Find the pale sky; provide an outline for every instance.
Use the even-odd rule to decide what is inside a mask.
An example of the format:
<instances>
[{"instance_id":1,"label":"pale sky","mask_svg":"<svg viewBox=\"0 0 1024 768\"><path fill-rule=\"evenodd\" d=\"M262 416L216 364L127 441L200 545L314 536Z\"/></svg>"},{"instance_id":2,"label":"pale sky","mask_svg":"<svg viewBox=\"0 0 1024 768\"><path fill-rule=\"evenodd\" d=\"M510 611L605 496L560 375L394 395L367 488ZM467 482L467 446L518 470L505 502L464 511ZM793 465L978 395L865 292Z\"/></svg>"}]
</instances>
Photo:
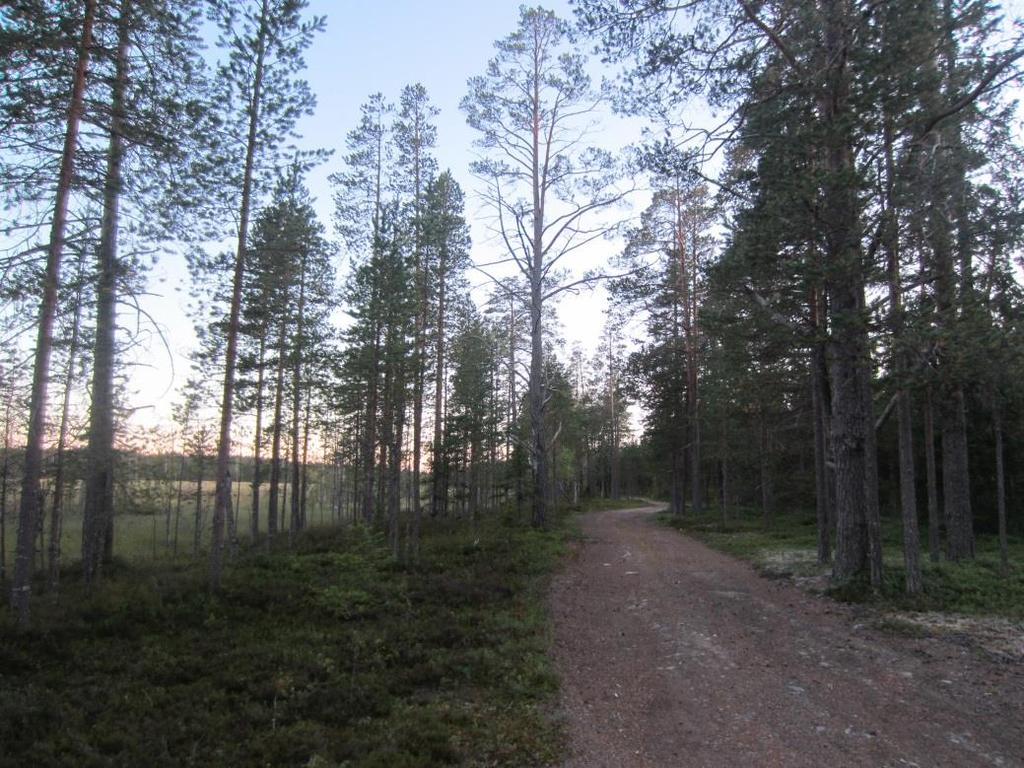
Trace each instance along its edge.
<instances>
[{"instance_id":1,"label":"pale sky","mask_svg":"<svg viewBox=\"0 0 1024 768\"><path fill-rule=\"evenodd\" d=\"M479 223L480 205L474 194L478 184L469 171L475 135L457 106L465 94L467 78L482 73L493 54L493 42L515 30L520 4L517 0L447 0L438 3L404 0L382 3L363 0L311 0L309 12L327 16L327 31L317 37L307 52L305 76L318 100L316 113L300 121L301 147L335 149L335 157L312 173L308 181L321 219L333 237L331 190L326 177L341 167L345 136L360 121L360 105L377 90L396 102L403 85L422 82L440 113L436 120L438 132L436 156L440 169L450 168L467 194L467 217L472 225L474 258L481 262L493 259L485 228ZM132 353L139 366L132 369L131 386L138 425L168 419L177 393L187 376L194 337L185 310L187 275L183 261L165 257L150 274L151 295L143 305L162 325L173 355L171 360L160 341ZM598 291L564 299L559 310L568 346L578 340L587 351L594 348L604 320L604 292ZM602 122L601 144L616 151L638 138L640 127L609 114ZM576 262L579 272L601 265L616 248L610 243L599 242L589 251L581 251ZM572 17L567 0L544 3L565 19ZM480 298L486 278L478 272L469 276ZM342 254L339 266L348 259Z\"/></svg>"},{"instance_id":2,"label":"pale sky","mask_svg":"<svg viewBox=\"0 0 1024 768\"><path fill-rule=\"evenodd\" d=\"M480 205L474 194L477 184L469 172L475 132L467 126L458 105L466 90L467 78L482 73L493 53L493 42L514 30L518 18L519 0L395 0L385 3L362 0L311 0L309 12L327 16L327 31L317 37L308 51L306 77L319 101L314 116L303 119L298 127L303 147L335 149L335 156L308 178L320 217L333 237L331 194L327 176L341 167L345 135L359 122L359 106L377 90L394 102L404 85L421 81L440 113L436 120L438 132L437 158L440 169L450 168L467 193L467 217L473 225L473 257L481 263L495 258L480 219ZM132 404L137 407L135 423L140 425L166 421L189 368L188 355L195 341L184 308L186 294L174 291L176 285L186 286L187 274L182 261L167 257L151 272L150 289L155 294L144 299L144 307L160 321L172 352L170 358L159 341L133 351L132 356L139 365L131 369ZM603 290L565 299L558 308L568 349L578 341L588 353L595 347L604 321L605 299ZM600 140L607 149L618 150L639 138L640 124L609 115L604 119ZM579 272L601 265L615 250L614 244L600 242L590 251L580 253L575 265ZM567 0L553 0L544 4L564 18L572 18ZM1024 0L1010 0L1003 5L1008 17L1019 17L1024 9ZM470 279L477 287L486 282L483 276L475 272ZM637 196L636 210L645 203L645 195ZM597 78L602 70L595 61L592 70ZM123 326L135 320L122 316ZM348 259L342 254L339 266Z\"/></svg>"}]
</instances>

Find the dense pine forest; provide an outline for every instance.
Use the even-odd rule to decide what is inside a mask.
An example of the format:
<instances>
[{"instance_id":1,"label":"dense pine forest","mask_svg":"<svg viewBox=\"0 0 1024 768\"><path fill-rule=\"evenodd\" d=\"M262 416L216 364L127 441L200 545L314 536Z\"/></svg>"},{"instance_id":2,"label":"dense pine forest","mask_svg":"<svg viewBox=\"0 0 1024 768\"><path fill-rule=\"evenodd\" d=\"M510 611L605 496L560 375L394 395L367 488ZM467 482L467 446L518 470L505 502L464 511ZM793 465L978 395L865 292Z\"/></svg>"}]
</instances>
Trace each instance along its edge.
<instances>
[{"instance_id":1,"label":"dense pine forest","mask_svg":"<svg viewBox=\"0 0 1024 768\"><path fill-rule=\"evenodd\" d=\"M755 546L796 549L839 599L1024 617L1024 146L1018 109L1024 48L1020 22L989 0L574 0L565 14L523 6L477 71L448 73L465 86L459 111L475 137L464 167L443 167L439 109L409 63L409 84L393 93L374 92L373 72L336 74L367 84L357 123L335 126L337 144L310 149L298 126L319 118L305 58L315 46L330 46L351 8L318 17L304 0L8 0L0 4L0 451L0 577L6 614L0 629L0 735L12 764L548 765L560 758L558 729L542 711L558 682L545 659L545 581L574 535L570 511L661 502L664 522L743 557ZM120 696L163 696L167 719L107 721L87 701L99 675L75 665L116 636L135 637L147 650L107 646L144 664L111 686ZM132 381L140 360L156 362L183 338L194 339L189 367L168 383L172 420L139 422ZM191 328L171 328L147 309L154 264L179 264ZM187 735L168 713L219 675L236 714L198 713ZM248 689L249 666L216 655L236 643L259 643L277 677ZM604 323L567 342L567 298L604 303ZM630 146L603 144L603 125L613 117L641 127ZM74 692L60 702L27 669L52 669ZM465 701L467 680L503 735L488 731ZM168 639L184 627L197 649L192 673L170 669L193 652ZM489 650L454 658L423 649L475 647ZM460 691L423 704L421 689ZM46 732L47 717L63 723L63 737Z\"/></svg>"}]
</instances>

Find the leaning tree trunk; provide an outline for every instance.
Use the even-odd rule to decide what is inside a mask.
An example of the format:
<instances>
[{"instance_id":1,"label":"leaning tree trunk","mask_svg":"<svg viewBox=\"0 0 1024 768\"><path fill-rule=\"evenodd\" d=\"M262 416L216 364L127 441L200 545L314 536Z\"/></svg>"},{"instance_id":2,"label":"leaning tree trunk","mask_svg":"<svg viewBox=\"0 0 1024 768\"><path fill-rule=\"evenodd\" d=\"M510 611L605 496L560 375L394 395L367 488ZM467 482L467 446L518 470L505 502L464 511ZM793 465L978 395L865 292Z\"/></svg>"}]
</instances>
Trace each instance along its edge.
<instances>
[{"instance_id":1,"label":"leaning tree trunk","mask_svg":"<svg viewBox=\"0 0 1024 768\"><path fill-rule=\"evenodd\" d=\"M231 433L237 362L237 351L243 286L256 148L261 114L264 65L268 32L269 0L262 0L260 19L257 31L257 51L255 59L252 90L249 102L249 121L239 215L238 241L233 272L231 300L226 334L224 382L221 403L221 417L215 473L216 486L212 527L210 561L210 586L219 590L222 573L225 518L230 514L231 498L230 475Z\"/></svg>"},{"instance_id":2,"label":"leaning tree trunk","mask_svg":"<svg viewBox=\"0 0 1024 768\"><path fill-rule=\"evenodd\" d=\"M34 535L41 510L41 480L43 456L43 442L46 425L47 394L54 319L56 314L61 262L65 236L68 204L74 172L74 163L89 59L96 6L96 0L85 0L85 10L75 69L55 198L43 284L43 294L40 304L25 450L11 601L21 627L27 626L30 619L31 577Z\"/></svg>"},{"instance_id":3,"label":"leaning tree trunk","mask_svg":"<svg viewBox=\"0 0 1024 768\"><path fill-rule=\"evenodd\" d=\"M119 14L116 68L111 97L111 121L106 173L103 191L103 214L98 257L97 303L89 434L85 486L85 504L83 518L82 561L84 578L87 584L99 575L100 565L111 545L105 540L112 528L113 516L114 433L114 376L116 361L117 246L119 223L119 201L122 185L124 110L128 77L128 54L131 26L129 0L122 0Z\"/></svg>"}]
</instances>

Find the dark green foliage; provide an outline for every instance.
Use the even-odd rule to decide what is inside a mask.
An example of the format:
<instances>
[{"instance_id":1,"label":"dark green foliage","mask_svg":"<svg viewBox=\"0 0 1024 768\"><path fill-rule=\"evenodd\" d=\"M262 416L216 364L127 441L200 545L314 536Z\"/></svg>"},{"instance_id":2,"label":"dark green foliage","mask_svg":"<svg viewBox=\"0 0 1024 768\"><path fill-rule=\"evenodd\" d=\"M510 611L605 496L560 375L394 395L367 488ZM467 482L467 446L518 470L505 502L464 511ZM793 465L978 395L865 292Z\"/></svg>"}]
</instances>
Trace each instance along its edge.
<instances>
[{"instance_id":1,"label":"dark green foliage","mask_svg":"<svg viewBox=\"0 0 1024 768\"><path fill-rule=\"evenodd\" d=\"M426 527L419 567L405 570L390 557L381 538L362 529L304 534L293 551L249 555L224 577L223 591L215 596L202 589L202 573L196 568L111 569L105 587L90 594L69 582L59 602L40 601L36 629L18 635L5 614L0 635L0 765L13 766L343 765L347 766L546 765L558 762L561 736L545 712L557 684L547 658L543 583L561 552L564 529L544 532L489 523L473 528L446 523Z\"/></svg>"}]
</instances>

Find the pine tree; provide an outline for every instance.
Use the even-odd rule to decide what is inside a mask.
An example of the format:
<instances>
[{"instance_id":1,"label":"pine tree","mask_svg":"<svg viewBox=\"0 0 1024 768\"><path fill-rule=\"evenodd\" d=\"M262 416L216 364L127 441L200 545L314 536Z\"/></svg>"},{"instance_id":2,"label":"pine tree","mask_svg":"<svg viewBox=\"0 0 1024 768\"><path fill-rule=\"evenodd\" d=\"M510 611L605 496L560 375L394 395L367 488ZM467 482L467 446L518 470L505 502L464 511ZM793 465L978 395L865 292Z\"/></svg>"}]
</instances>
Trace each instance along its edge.
<instances>
[{"instance_id":1,"label":"pine tree","mask_svg":"<svg viewBox=\"0 0 1024 768\"><path fill-rule=\"evenodd\" d=\"M34 363L19 514L19 522L11 602L20 626L27 626L30 619L30 599L34 533L41 514L41 496L40 479L42 472L43 434L46 424L47 396L52 337L64 244L68 204L75 164L75 155L91 48L92 31L96 8L95 0L85 0L85 11L80 31L80 39L68 105L64 142L55 194L38 326Z\"/></svg>"},{"instance_id":2,"label":"pine tree","mask_svg":"<svg viewBox=\"0 0 1024 768\"><path fill-rule=\"evenodd\" d=\"M569 25L548 10L523 7L516 32L495 43L497 52L485 75L472 77L462 106L469 124L481 134L476 143L487 155L472 167L488 186L485 194L507 251L505 257L528 282L531 343L528 386L531 437L529 457L533 481L532 518L535 525L545 526L551 497L549 439L545 432L547 394L544 381L543 316L545 302L572 288L602 278L592 274L576 280L564 277L565 259L606 232L607 228L594 220L596 215L620 200L624 194L613 186L611 156L587 145L588 122L599 99L594 94L582 55L568 51L573 39Z\"/></svg>"},{"instance_id":3,"label":"pine tree","mask_svg":"<svg viewBox=\"0 0 1024 768\"><path fill-rule=\"evenodd\" d=\"M254 181L273 164L299 116L311 112L315 101L305 82L296 75L304 66L302 55L317 32L324 30L325 20L321 17L302 18L306 0L261 0L257 10L236 0L214 0L213 9L220 33L220 47L226 51L226 59L220 66L219 79L223 86L224 121L232 130L244 124L244 131L228 148L236 170L229 183L237 202L238 219L237 246L232 267L232 284L225 335L224 374L215 476L217 486L213 516L210 573L211 586L218 589L222 572L225 519L231 514L229 472L239 329Z\"/></svg>"},{"instance_id":4,"label":"pine tree","mask_svg":"<svg viewBox=\"0 0 1024 768\"><path fill-rule=\"evenodd\" d=\"M425 88L420 84L403 87L399 104L399 111L392 131L396 148L399 191L411 209L412 223L412 246L417 308L413 363L413 382L412 469L414 536L413 548L417 546L421 506L421 481L422 423L428 356L426 348L429 319L429 299L433 289L438 290L428 278L427 269L424 259L424 229L425 201L430 181L436 174L436 162L430 153L436 144L436 129L431 121L439 112L430 102Z\"/></svg>"}]
</instances>

